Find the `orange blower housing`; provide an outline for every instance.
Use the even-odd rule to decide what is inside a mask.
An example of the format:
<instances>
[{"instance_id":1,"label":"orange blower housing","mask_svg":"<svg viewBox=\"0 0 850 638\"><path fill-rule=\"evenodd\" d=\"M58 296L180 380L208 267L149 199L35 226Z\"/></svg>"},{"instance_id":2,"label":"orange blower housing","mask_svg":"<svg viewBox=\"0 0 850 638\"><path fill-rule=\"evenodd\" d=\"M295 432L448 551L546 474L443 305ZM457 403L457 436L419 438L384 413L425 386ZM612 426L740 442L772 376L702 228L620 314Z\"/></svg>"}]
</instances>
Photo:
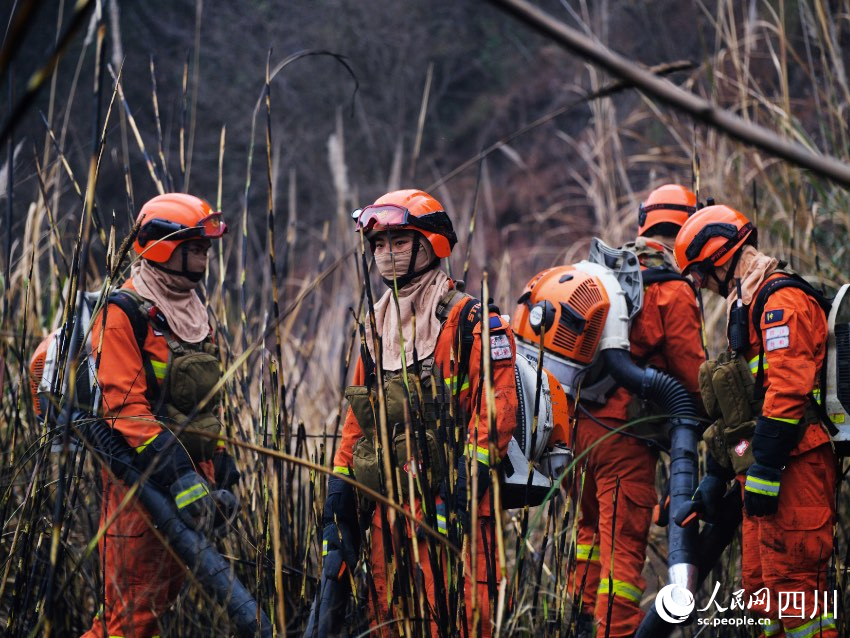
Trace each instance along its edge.
<instances>
[{"instance_id":1,"label":"orange blower housing","mask_svg":"<svg viewBox=\"0 0 850 638\"><path fill-rule=\"evenodd\" d=\"M517 351L535 364L542 349L544 367L556 377L568 395L573 396L584 374L595 361L611 304L608 292L599 278L572 265L565 265L544 270L529 281L519 299L512 324L517 341Z\"/></svg>"}]
</instances>

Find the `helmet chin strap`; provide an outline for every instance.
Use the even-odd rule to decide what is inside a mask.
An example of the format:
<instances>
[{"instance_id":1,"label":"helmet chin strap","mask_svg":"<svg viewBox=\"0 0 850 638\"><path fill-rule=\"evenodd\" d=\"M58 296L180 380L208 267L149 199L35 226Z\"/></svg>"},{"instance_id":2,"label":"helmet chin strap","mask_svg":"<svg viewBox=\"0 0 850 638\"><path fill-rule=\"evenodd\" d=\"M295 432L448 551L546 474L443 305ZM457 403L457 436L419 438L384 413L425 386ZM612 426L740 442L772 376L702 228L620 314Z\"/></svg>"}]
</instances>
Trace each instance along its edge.
<instances>
[{"instance_id":1,"label":"helmet chin strap","mask_svg":"<svg viewBox=\"0 0 850 638\"><path fill-rule=\"evenodd\" d=\"M188 270L188 247L185 242L181 245L182 261L182 270L177 270L169 268L157 262L150 261L150 264L157 269L171 275L184 277L194 283L199 283L202 279L204 275L204 271L198 272Z\"/></svg>"},{"instance_id":2,"label":"helmet chin strap","mask_svg":"<svg viewBox=\"0 0 850 638\"><path fill-rule=\"evenodd\" d=\"M730 284L734 278L734 274L742 253L743 251L739 249L733 256L728 268L725 276L722 281L716 276L716 269L712 269L711 275L715 280L718 286L718 292L723 298L727 298L730 293Z\"/></svg>"},{"instance_id":3,"label":"helmet chin strap","mask_svg":"<svg viewBox=\"0 0 850 638\"><path fill-rule=\"evenodd\" d=\"M414 279L436 268L440 262L440 258L435 258L425 267L419 271L411 272L408 269L408 273L395 279L382 277L382 281L389 287L392 288L394 284L400 289L404 288L408 284ZM413 258L410 262L413 263Z\"/></svg>"},{"instance_id":4,"label":"helmet chin strap","mask_svg":"<svg viewBox=\"0 0 850 638\"><path fill-rule=\"evenodd\" d=\"M418 271L414 271L418 253L419 252L421 240L418 233L415 233L408 269L406 274L400 277L392 278L386 278L382 277L382 281L391 289L395 284L401 290L414 279L439 266L440 259L435 257L431 262L422 269Z\"/></svg>"}]
</instances>

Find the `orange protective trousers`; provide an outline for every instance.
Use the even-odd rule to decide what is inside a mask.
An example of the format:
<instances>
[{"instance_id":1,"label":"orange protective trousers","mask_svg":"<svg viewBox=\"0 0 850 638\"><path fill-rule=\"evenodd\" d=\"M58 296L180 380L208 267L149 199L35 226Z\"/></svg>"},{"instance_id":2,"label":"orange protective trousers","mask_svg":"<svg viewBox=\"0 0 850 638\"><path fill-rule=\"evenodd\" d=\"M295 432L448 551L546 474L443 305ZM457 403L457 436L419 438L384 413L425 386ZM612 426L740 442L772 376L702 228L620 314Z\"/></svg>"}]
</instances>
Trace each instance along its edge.
<instances>
[{"instance_id":1,"label":"orange protective trousers","mask_svg":"<svg viewBox=\"0 0 850 638\"><path fill-rule=\"evenodd\" d=\"M413 623L413 636L429 635L435 637L442 635L478 636L478 632L473 632L473 591L477 597L479 616L480 635L485 638L492 635L491 621L495 603L489 596L488 575L488 564L494 590L498 583L499 563L489 517L478 517L479 530L477 552L476 579L470 579L467 573L464 582L464 604L466 612L466 632L459 619L452 619L450 627L440 627L437 616L435 579L429 552L428 539L418 540L413 536L407 546L408 559L413 562L413 541L417 544L419 560L413 567L421 572L421 582L424 590L430 623L429 629L424 631L420 623ZM389 590L385 559L383 525L378 507L372 518L370 563L378 604L377 614L370 593L371 625L379 636L398 636L404 626L396 619L404 617L422 619L421 609L415 608L404 615L398 583ZM443 570L444 575L448 575L445 552L440 550L437 561ZM465 558L465 569L469 571L472 567L468 554ZM397 570L399 565L398 554L394 553L394 564ZM419 602L413 597L413 606ZM443 588L447 591L444 577Z\"/></svg>"},{"instance_id":2,"label":"orange protective trousers","mask_svg":"<svg viewBox=\"0 0 850 638\"><path fill-rule=\"evenodd\" d=\"M98 543L103 580L103 607L95 617L91 628L81 638L153 638L163 635L160 618L166 609L176 600L185 579L186 568L159 539L154 531L149 517L135 500L118 512L127 491L123 484L117 484L103 470L102 477L104 488L100 522L101 530L105 527L110 516L118 514ZM199 470L212 485L214 472L211 460L199 463ZM96 598L102 598L99 591Z\"/></svg>"},{"instance_id":3,"label":"orange protective trousers","mask_svg":"<svg viewBox=\"0 0 850 638\"><path fill-rule=\"evenodd\" d=\"M151 638L164 635L159 619L165 610L176 598L184 580L185 569L159 540L140 504L133 502L120 512L99 542L99 551L104 590L104 606L94 619L91 629L82 638ZM125 486L111 482L103 471L104 499L101 515L101 529L106 523L107 519L117 511L126 493Z\"/></svg>"},{"instance_id":4,"label":"orange protective trousers","mask_svg":"<svg viewBox=\"0 0 850 638\"><path fill-rule=\"evenodd\" d=\"M766 587L769 597L749 611L772 620L771 627L764 635L772 637L787 636L791 638L838 638L834 617L832 585L827 577L833 548L834 498L837 471L834 454L828 443L790 457L781 477L778 510L774 516L750 517L745 512L742 530L742 583L748 597ZM805 609L797 610L791 595L780 601L780 593L802 592L801 606ZM790 605L780 615L780 604ZM744 475L737 478L743 487ZM824 609L824 592L828 605Z\"/></svg>"},{"instance_id":5,"label":"orange protective trousers","mask_svg":"<svg viewBox=\"0 0 850 638\"><path fill-rule=\"evenodd\" d=\"M576 430L576 457L595 444L581 462L585 471L577 476L575 487L580 506L576 553L577 563L570 577L570 592L579 603L582 613L593 614L597 627L597 636L604 636L608 626L610 638L632 636L643 618L639 606L645 583L642 574L653 505L658 501L654 485L657 454L643 442L617 434L597 443L608 431L581 414ZM625 422L608 418L605 424L616 429Z\"/></svg>"}]
</instances>

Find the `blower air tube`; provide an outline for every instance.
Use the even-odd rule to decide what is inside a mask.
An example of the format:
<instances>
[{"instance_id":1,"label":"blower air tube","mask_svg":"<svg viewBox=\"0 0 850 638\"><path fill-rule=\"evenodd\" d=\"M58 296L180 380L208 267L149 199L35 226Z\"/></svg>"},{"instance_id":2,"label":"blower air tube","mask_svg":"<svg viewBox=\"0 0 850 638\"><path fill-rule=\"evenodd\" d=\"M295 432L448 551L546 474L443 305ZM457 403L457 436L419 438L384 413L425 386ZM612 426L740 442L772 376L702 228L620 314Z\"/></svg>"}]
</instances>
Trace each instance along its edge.
<instances>
[{"instance_id":1,"label":"blower air tube","mask_svg":"<svg viewBox=\"0 0 850 638\"><path fill-rule=\"evenodd\" d=\"M665 414L675 415L669 419L670 453L671 462L669 486L669 512L676 512L679 506L690 500L697 486L697 445L701 430L696 407L692 398L685 388L672 376L653 368L642 369L633 362L628 351L619 349L605 349L603 353L606 369L619 385L643 399L651 401L661 407ZM671 522L668 526L668 556L669 584L677 584L693 593L697 589L698 557L696 552L698 533L695 525L685 529Z\"/></svg>"},{"instance_id":2,"label":"blower air tube","mask_svg":"<svg viewBox=\"0 0 850 638\"><path fill-rule=\"evenodd\" d=\"M235 576L231 575L230 565L219 553L206 537L186 525L179 517L172 499L148 483L141 483L138 490L138 498L175 552L217 602L226 607L228 615L236 627L240 637L251 638L258 636L262 638L272 638L272 629L270 620L253 597ZM90 444L104 457L113 473L128 486L137 484L142 474L133 465L134 453L123 437L101 422L93 422L85 428L84 435Z\"/></svg>"}]
</instances>

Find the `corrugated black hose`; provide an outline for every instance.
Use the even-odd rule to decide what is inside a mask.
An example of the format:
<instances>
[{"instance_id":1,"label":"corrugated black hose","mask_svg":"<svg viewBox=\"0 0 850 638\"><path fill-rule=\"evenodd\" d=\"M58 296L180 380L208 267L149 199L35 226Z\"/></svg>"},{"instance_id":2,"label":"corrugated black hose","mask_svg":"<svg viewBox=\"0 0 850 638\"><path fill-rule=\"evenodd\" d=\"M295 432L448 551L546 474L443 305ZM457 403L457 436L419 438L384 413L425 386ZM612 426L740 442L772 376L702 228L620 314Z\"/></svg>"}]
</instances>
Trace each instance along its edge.
<instances>
[{"instance_id":1,"label":"corrugated black hose","mask_svg":"<svg viewBox=\"0 0 850 638\"><path fill-rule=\"evenodd\" d=\"M690 500L697 486L697 444L702 431L694 400L681 383L665 372L650 367L642 368L633 363L628 350L608 349L603 351L607 370L616 381L630 392L661 407L664 413L671 416L668 421L671 465L669 482L670 512L678 511L678 507ZM668 564L670 580L694 593L697 587L697 582L699 558L697 554L698 531L695 526L684 528L671 523L668 528Z\"/></svg>"}]
</instances>

